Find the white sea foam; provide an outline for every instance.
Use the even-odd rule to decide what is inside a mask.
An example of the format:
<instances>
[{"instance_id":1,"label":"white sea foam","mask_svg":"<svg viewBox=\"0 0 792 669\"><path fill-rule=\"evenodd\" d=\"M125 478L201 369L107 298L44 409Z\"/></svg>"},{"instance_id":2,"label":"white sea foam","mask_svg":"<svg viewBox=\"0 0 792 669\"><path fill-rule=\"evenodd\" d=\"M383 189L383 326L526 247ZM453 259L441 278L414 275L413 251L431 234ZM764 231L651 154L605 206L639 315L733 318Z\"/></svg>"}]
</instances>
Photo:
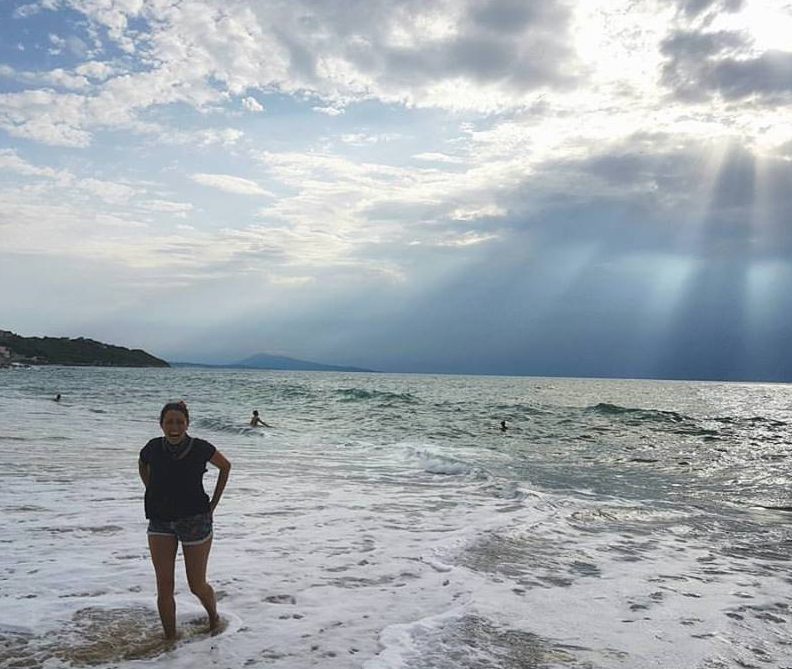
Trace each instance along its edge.
<instances>
[{"instance_id":1,"label":"white sea foam","mask_svg":"<svg viewBox=\"0 0 792 669\"><path fill-rule=\"evenodd\" d=\"M434 474L457 475L467 474L471 472L471 467L461 462L445 458L427 456L421 459L421 466L425 472Z\"/></svg>"},{"instance_id":2,"label":"white sea foam","mask_svg":"<svg viewBox=\"0 0 792 669\"><path fill-rule=\"evenodd\" d=\"M218 592L220 612L240 622L209 642L192 642L156 657L138 659L145 666L189 666L207 652L207 644L234 667L264 658L273 666L294 667L319 662L333 667L356 666L379 653L379 634L388 624L446 608L467 591L462 577L449 579L450 568L441 568L435 553L469 543L478 531L502 520L495 511L497 501L455 499L456 493L425 478L422 489L410 492L402 485L344 482L339 460L346 454L346 475L357 479L367 466L346 449L324 457L286 449L277 454L229 446L223 450L234 462L232 482L217 516L210 576ZM13 622L35 636L25 652L57 664L44 635L65 640L67 631L73 636L75 614L88 608L136 611L142 627L156 627L153 577L145 545L139 482L134 479L135 448L98 451L109 446L101 442L81 447L79 460L72 455L31 476L7 480L0 495L0 506L17 508L3 524L8 566L0 577L5 603L0 623ZM188 591L180 564L177 570L177 601L184 620L200 614L200 608ZM91 474L68 481L71 470ZM375 470L364 478L376 482L380 476ZM328 467L338 475L328 477Z\"/></svg>"},{"instance_id":3,"label":"white sea foam","mask_svg":"<svg viewBox=\"0 0 792 669\"><path fill-rule=\"evenodd\" d=\"M129 371L115 377L109 370L44 370L33 385L0 392L4 461L0 480L0 665L134 667L268 666L277 668L468 669L479 666L632 668L717 666L718 661L782 667L790 618L789 529L774 516L706 505L700 498L683 500L664 478L659 485L645 469L608 469L588 477L576 491L575 479L599 453L576 450L566 459L554 439L502 439L495 429L479 440L438 438L414 416L401 420L401 404L387 409L392 428L357 430L366 419L366 397L381 398L377 393L355 393L339 404L333 389L354 386L305 375L288 397L307 397L322 408L274 406L266 416L277 427L260 437L232 426L245 421L249 406L260 406L264 375L221 376L225 404L216 400L209 373ZM161 643L136 463L138 449L157 432L156 417L161 400L186 395L197 417L203 409L218 421L194 433L212 441L234 462L229 487L218 512L209 572L226 626L219 636L206 635L201 606L188 590L180 561L177 567L177 602L182 639L172 648ZM376 375L371 382L396 397L442 396L443 385L426 392L406 381ZM34 389L55 387L65 392L62 405L35 397ZM117 386L126 388L127 400L113 400ZM562 435L575 450L574 432ZM545 407L542 420L552 420L554 412ZM273 394L285 377L274 376ZM598 404L583 397L581 407Z\"/></svg>"}]
</instances>

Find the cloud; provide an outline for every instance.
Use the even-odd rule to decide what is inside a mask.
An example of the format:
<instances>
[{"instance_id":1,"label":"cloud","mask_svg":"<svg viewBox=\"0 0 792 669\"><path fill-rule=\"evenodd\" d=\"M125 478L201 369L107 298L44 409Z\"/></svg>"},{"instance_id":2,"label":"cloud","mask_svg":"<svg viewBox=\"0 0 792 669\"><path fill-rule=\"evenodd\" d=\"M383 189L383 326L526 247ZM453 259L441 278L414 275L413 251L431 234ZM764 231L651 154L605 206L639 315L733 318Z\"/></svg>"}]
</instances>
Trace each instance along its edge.
<instances>
[{"instance_id":1,"label":"cloud","mask_svg":"<svg viewBox=\"0 0 792 669\"><path fill-rule=\"evenodd\" d=\"M459 221L470 221L482 218L503 217L507 212L503 207L493 204L477 207L464 207L458 208L450 212L450 218Z\"/></svg>"},{"instance_id":2,"label":"cloud","mask_svg":"<svg viewBox=\"0 0 792 669\"><path fill-rule=\"evenodd\" d=\"M640 346L629 347L631 334L662 332L648 316L653 304L666 316L685 303L685 280L705 294L721 275L700 268L719 263L746 274L748 261L756 263L757 293L785 274L792 248L787 212L792 210L792 133L788 119L790 61L784 23L763 20L783 13L785 0L680 0L592 2L500 0L236 1L49 0L16 11L0 97L0 126L13 149L0 150L0 219L3 259L72 268L91 258L111 282L142 286L138 307L149 309L144 291L166 284L204 310L208 295L229 297L211 318L251 339L250 313L265 312L286 339L297 330L306 346L345 339L380 356L410 341L427 361L433 355L464 362L492 350L502 370L531 350L535 362L607 354L616 366L618 345L640 357ZM94 307L103 319L116 308L112 299ZM740 296L736 279L717 298ZM11 53L18 39L26 51Z\"/></svg>"},{"instance_id":3,"label":"cloud","mask_svg":"<svg viewBox=\"0 0 792 669\"><path fill-rule=\"evenodd\" d=\"M17 82L30 85L52 87L68 90L79 91L84 91L90 89L91 85L88 79L80 74L76 74L65 70L61 68L57 68L44 72L37 72L17 70L5 65L0 65L0 75L14 80Z\"/></svg>"},{"instance_id":4,"label":"cloud","mask_svg":"<svg viewBox=\"0 0 792 669\"><path fill-rule=\"evenodd\" d=\"M672 0L679 10L689 17L696 17L702 14L716 12L738 12L743 6L746 0Z\"/></svg>"},{"instance_id":5,"label":"cloud","mask_svg":"<svg viewBox=\"0 0 792 669\"><path fill-rule=\"evenodd\" d=\"M472 169L461 173L411 166L396 166L375 162L363 162L330 153L264 152L257 156L271 177L283 185L289 194L282 196L260 212L262 218L286 222L294 226L314 221L331 221L336 229L354 237L357 246L419 238L425 234L434 235L437 231L425 232L426 224L453 226L453 213L462 214L467 222L483 216L496 215L500 211L492 202L492 174L486 169Z\"/></svg>"},{"instance_id":6,"label":"cloud","mask_svg":"<svg viewBox=\"0 0 792 669\"><path fill-rule=\"evenodd\" d=\"M13 13L13 17L17 19L26 18L30 16L33 16L40 12L42 8L41 4L34 2L33 3L23 4L16 7Z\"/></svg>"},{"instance_id":7,"label":"cloud","mask_svg":"<svg viewBox=\"0 0 792 669\"><path fill-rule=\"evenodd\" d=\"M331 7L300 0L283 6L275 3L238 3L228 6L218 2L167 4L81 2L64 0L65 4L84 14L90 26L100 26L115 45L138 58L135 69L124 74L112 72L112 64L78 65L73 76L91 77L98 90L81 100L82 114L59 115L57 98L49 117L35 107L26 107L27 119L14 121L17 135L76 146L86 146L93 127L132 127L139 114L150 107L181 102L200 109L212 104L225 104L228 95L244 95L247 91L276 88L287 93L310 92L324 100L313 109L325 114L338 114L353 101L373 98L423 105L480 108L521 104L524 93L538 88L566 86L574 79L575 55L569 44L569 9L559 0L549 0L536 7L514 0L465 1L461 3L371 0L363 13L351 6ZM257 112L260 102L248 94L243 99L244 108ZM73 36L52 36L61 46ZM51 126L69 126L57 134ZM144 21L145 30L130 25ZM477 92L478 85L490 90Z\"/></svg>"},{"instance_id":8,"label":"cloud","mask_svg":"<svg viewBox=\"0 0 792 669\"><path fill-rule=\"evenodd\" d=\"M327 115L332 117L337 116L343 115L345 111L343 107L334 106L318 106L312 107L313 111Z\"/></svg>"},{"instance_id":9,"label":"cloud","mask_svg":"<svg viewBox=\"0 0 792 669\"><path fill-rule=\"evenodd\" d=\"M371 134L363 132L358 133L344 133L339 136L339 140L343 143L355 146L363 146L381 143L390 142L398 138L398 135L390 134Z\"/></svg>"},{"instance_id":10,"label":"cloud","mask_svg":"<svg viewBox=\"0 0 792 669\"><path fill-rule=\"evenodd\" d=\"M459 164L464 162L464 160L460 158L442 153L436 152L425 152L423 153L416 154L412 157L417 160L451 164Z\"/></svg>"},{"instance_id":11,"label":"cloud","mask_svg":"<svg viewBox=\"0 0 792 669\"><path fill-rule=\"evenodd\" d=\"M761 96L767 103L786 104L792 99L792 52L768 51L755 58L740 59L728 58L719 61L699 74L698 83L707 89L718 93L727 100L739 100L754 96Z\"/></svg>"},{"instance_id":12,"label":"cloud","mask_svg":"<svg viewBox=\"0 0 792 669\"><path fill-rule=\"evenodd\" d=\"M745 35L734 31L707 32L684 30L675 30L661 44L661 52L672 59L683 61L699 61L726 53L738 51L748 46L748 41Z\"/></svg>"},{"instance_id":13,"label":"cloud","mask_svg":"<svg viewBox=\"0 0 792 669\"><path fill-rule=\"evenodd\" d=\"M0 149L0 171L14 172L14 173L25 176L34 176L50 178L55 178L65 174L48 167L38 167L21 158L15 149Z\"/></svg>"},{"instance_id":14,"label":"cloud","mask_svg":"<svg viewBox=\"0 0 792 669\"><path fill-rule=\"evenodd\" d=\"M745 34L732 31L711 32L678 30L670 34L661 44L661 51L668 58L662 70L662 81L681 100L695 101L718 95L727 100L739 100L758 95L768 103L784 104L792 94L792 52L768 51L755 56L744 55L750 49L750 42Z\"/></svg>"},{"instance_id":15,"label":"cloud","mask_svg":"<svg viewBox=\"0 0 792 669\"><path fill-rule=\"evenodd\" d=\"M121 73L108 63L103 65L94 60L78 65L74 74L56 71L36 74L40 81L53 80L60 86L86 88L86 77L92 77L95 85L82 95L64 94L51 90L25 91L0 95L0 126L12 135L54 145L88 147L96 130L106 128L138 131L154 128L141 122L141 114L150 108L181 103L199 110L226 102L228 94L240 94L248 88L284 79L285 70L276 59L277 46L263 34L247 8L241 6L227 9L207 4L186 3L178 6L144 6L140 2L111 4L74 2L72 8L83 13L91 24L102 26L117 46L139 57L130 70ZM148 32L129 28L130 22L146 15Z\"/></svg>"},{"instance_id":16,"label":"cloud","mask_svg":"<svg viewBox=\"0 0 792 669\"><path fill-rule=\"evenodd\" d=\"M235 128L212 128L188 131L155 124L146 125L140 124L136 126L141 133L156 135L157 139L163 144L186 145L204 147L218 145L228 148L237 144L244 136L243 132Z\"/></svg>"},{"instance_id":17,"label":"cloud","mask_svg":"<svg viewBox=\"0 0 792 669\"><path fill-rule=\"evenodd\" d=\"M247 97L242 100L243 107L247 110L253 112L261 112L264 110L264 106L259 103L255 98L251 97Z\"/></svg>"},{"instance_id":18,"label":"cloud","mask_svg":"<svg viewBox=\"0 0 792 669\"><path fill-rule=\"evenodd\" d=\"M578 26L580 9L559 0L531 4L515 0L466 0L451 3L444 0L372 0L361 13L354 4L332 6L300 0L290 3L235 3L226 7L213 0L202 3L98 3L73 1L67 5L84 14L90 25L102 27L118 46L131 45L134 58L103 62L95 56L70 71L64 68L36 73L28 83L53 86L45 104L37 104L28 91L0 95L0 126L12 135L63 146L87 147L98 130L108 129L160 135L163 142L176 142L184 132L153 123L153 111L184 105L204 114L230 109L236 97L247 111L260 112L262 93L275 90L287 95L309 95L315 112L339 116L349 104L372 99L403 105L463 110L509 112L533 104L537 93L573 94L572 83L584 83L594 66L581 62L571 30L593 30L592 26ZM694 92L699 75L691 69L694 56L681 53L665 68L665 82L680 91ZM682 47L680 38L666 46L667 51ZM206 141L229 143L229 139L216 136ZM82 94L63 93L63 87Z\"/></svg>"},{"instance_id":19,"label":"cloud","mask_svg":"<svg viewBox=\"0 0 792 669\"><path fill-rule=\"evenodd\" d=\"M117 204L126 204L137 193L136 189L124 184L90 178L79 180L76 186L82 190L107 202Z\"/></svg>"},{"instance_id":20,"label":"cloud","mask_svg":"<svg viewBox=\"0 0 792 669\"><path fill-rule=\"evenodd\" d=\"M68 197L82 197L86 195L113 204L126 204L139 193L139 189L127 184L93 178L79 178L67 170L58 170L48 167L39 167L21 158L15 150L5 149L0 151L0 171L12 172L21 176L42 178L51 184L50 190L62 193L58 199L62 200ZM43 190L39 192L43 197Z\"/></svg>"},{"instance_id":21,"label":"cloud","mask_svg":"<svg viewBox=\"0 0 792 669\"><path fill-rule=\"evenodd\" d=\"M408 101L413 104L476 108L491 108L493 104L504 105L519 104L525 92L539 88L566 86L573 80L576 64L568 33L570 14L563 3L552 1L530 6L514 0L448 3L436 0L427 2L372 0L364 13L355 11L352 5L339 7L312 3L299 3L300 11L290 16L280 16L282 31L290 34L289 52L295 77L320 95L358 98L375 96L387 101ZM261 21L272 21L272 15L265 9L257 9ZM475 86L488 87L488 91L476 91ZM302 17L299 27L293 20Z\"/></svg>"},{"instance_id":22,"label":"cloud","mask_svg":"<svg viewBox=\"0 0 792 669\"><path fill-rule=\"evenodd\" d=\"M55 145L75 147L85 147L90 145L91 134L83 128L85 124L84 115L86 111L84 97L72 94L58 94L51 90L42 89L14 93L0 94L0 125L9 135Z\"/></svg>"},{"instance_id":23,"label":"cloud","mask_svg":"<svg viewBox=\"0 0 792 669\"><path fill-rule=\"evenodd\" d=\"M702 81L718 56L738 51L746 46L745 36L735 32L704 33L699 31L675 30L661 44L661 52L668 58L662 69L662 83L673 90L679 100L702 100L706 94L706 86L702 86Z\"/></svg>"},{"instance_id":24,"label":"cloud","mask_svg":"<svg viewBox=\"0 0 792 669\"><path fill-rule=\"evenodd\" d=\"M543 172L553 178L534 175L501 197L510 214L500 224L500 228L533 229L547 241L559 245L568 240L600 247L603 254L616 257L639 253L666 253L703 260L715 257L744 261L784 257L792 253L792 231L786 223L787 212L792 206L792 163L782 158L759 155L738 143L715 142L695 134L685 138L676 134L641 134L601 148L580 159L545 163Z\"/></svg>"},{"instance_id":25,"label":"cloud","mask_svg":"<svg viewBox=\"0 0 792 669\"><path fill-rule=\"evenodd\" d=\"M436 246L454 248L475 246L486 242L498 239L498 236L494 234L484 234L473 231L468 231L460 235L447 235L436 242Z\"/></svg>"},{"instance_id":26,"label":"cloud","mask_svg":"<svg viewBox=\"0 0 792 669\"><path fill-rule=\"evenodd\" d=\"M51 55L60 55L63 51L67 51L72 55L78 58L83 58L87 56L89 52L88 47L84 41L77 36L71 35L65 39L55 34L49 34L49 40L52 46L47 52Z\"/></svg>"},{"instance_id":27,"label":"cloud","mask_svg":"<svg viewBox=\"0 0 792 669\"><path fill-rule=\"evenodd\" d=\"M509 113L534 104L539 93L569 97L566 108L585 111L603 105L597 95L570 88L592 76L598 65L579 53L598 14L559 0L531 4L516 0L399 0L371 0L362 13L354 2L333 6L301 0L290 3L234 3L227 6L215 0L199 3L107 3L66 0L61 4L81 13L90 28L129 53L129 57L103 62L96 52L70 70L66 68L19 74L22 82L51 89L0 94L0 124L10 135L60 146L87 147L100 129L157 135L163 142L182 143L196 134L155 123L156 112L187 106L202 115L233 111L232 102L252 112L262 111L261 95L272 91L309 98L315 112L339 116L348 105L371 99L408 106ZM685 103L714 93L736 100L754 94L784 96L789 92L784 57L772 53L746 60L737 31L700 32L678 30L661 45L666 61L662 81ZM739 9L743 3L701 1L676 3L684 16ZM637 38L626 7L608 14L642 50L653 44ZM206 137L201 143L233 144L242 132L229 128ZM627 85L616 71L601 70L601 88ZM648 87L646 71L633 73L628 85ZM600 50L613 47L613 41L600 42ZM53 37L59 44L71 35ZM48 98L39 104L34 93Z\"/></svg>"},{"instance_id":28,"label":"cloud","mask_svg":"<svg viewBox=\"0 0 792 669\"><path fill-rule=\"evenodd\" d=\"M198 183L230 193L246 195L261 195L272 196L272 194L259 186L256 182L243 178L230 175L198 173L191 175L191 179Z\"/></svg>"},{"instance_id":29,"label":"cloud","mask_svg":"<svg viewBox=\"0 0 792 669\"><path fill-rule=\"evenodd\" d=\"M104 62L94 61L89 61L83 63L75 68L75 73L90 79L99 80L105 80L117 72L116 68L109 64Z\"/></svg>"},{"instance_id":30,"label":"cloud","mask_svg":"<svg viewBox=\"0 0 792 669\"><path fill-rule=\"evenodd\" d=\"M193 205L189 203L153 199L138 203L140 207L146 210L154 212L171 214L183 216L190 212L194 209Z\"/></svg>"}]
</instances>

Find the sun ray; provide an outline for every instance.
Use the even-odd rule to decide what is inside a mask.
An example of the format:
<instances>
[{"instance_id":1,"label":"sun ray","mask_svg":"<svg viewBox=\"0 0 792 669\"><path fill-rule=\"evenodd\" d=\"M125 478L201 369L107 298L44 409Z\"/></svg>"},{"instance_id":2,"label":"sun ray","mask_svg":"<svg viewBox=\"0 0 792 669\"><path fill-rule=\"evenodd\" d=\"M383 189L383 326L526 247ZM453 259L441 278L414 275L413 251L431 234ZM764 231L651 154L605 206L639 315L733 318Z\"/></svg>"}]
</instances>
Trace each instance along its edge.
<instances>
[{"instance_id":1,"label":"sun ray","mask_svg":"<svg viewBox=\"0 0 792 669\"><path fill-rule=\"evenodd\" d=\"M673 359L681 341L690 350L691 342L702 343L701 334L696 332L697 324L718 324L723 341L718 345L728 352L730 361L727 377L738 378L747 367L745 333L749 319L747 312L749 301L747 286L750 266L750 250L751 240L750 221L739 220L740 204L754 206L756 201L756 161L753 155L733 143L720 141L712 145L700 177L699 197L677 236L677 250L687 271L678 273L672 289L664 293L664 310L668 317L664 339L658 338L658 368L673 367ZM700 349L703 355L718 355L714 347Z\"/></svg>"},{"instance_id":2,"label":"sun ray","mask_svg":"<svg viewBox=\"0 0 792 669\"><path fill-rule=\"evenodd\" d=\"M727 159L733 147L730 141L724 138L719 138L710 142L709 149L702 157L702 168L697 176L698 182L697 196L695 201L689 203L690 210L686 218L677 222L677 243L682 251L689 251L697 246L702 242L706 226L707 219L712 209L717 185Z\"/></svg>"}]
</instances>

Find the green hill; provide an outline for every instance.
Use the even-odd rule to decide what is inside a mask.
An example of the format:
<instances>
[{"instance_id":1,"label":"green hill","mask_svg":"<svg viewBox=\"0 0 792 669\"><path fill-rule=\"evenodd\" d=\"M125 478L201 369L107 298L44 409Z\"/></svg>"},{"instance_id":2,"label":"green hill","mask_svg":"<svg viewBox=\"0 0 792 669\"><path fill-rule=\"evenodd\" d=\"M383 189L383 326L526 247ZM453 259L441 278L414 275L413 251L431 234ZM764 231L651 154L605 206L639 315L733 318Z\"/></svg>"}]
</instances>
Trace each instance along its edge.
<instances>
[{"instance_id":1,"label":"green hill","mask_svg":"<svg viewBox=\"0 0 792 669\"><path fill-rule=\"evenodd\" d=\"M22 337L12 332L0 330L0 366L7 366L13 363L40 365L108 366L129 367L169 367L168 363L140 349L129 349L100 342L85 338Z\"/></svg>"}]
</instances>

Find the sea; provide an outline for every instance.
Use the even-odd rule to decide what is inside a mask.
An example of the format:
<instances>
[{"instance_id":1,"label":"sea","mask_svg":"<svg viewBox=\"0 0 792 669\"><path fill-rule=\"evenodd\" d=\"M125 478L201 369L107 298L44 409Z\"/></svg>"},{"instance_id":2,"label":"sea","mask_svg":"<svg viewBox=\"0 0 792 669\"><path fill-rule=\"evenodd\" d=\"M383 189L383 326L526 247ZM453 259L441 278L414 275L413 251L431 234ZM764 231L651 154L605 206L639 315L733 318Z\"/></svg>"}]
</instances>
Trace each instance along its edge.
<instances>
[{"instance_id":1,"label":"sea","mask_svg":"<svg viewBox=\"0 0 792 669\"><path fill-rule=\"evenodd\" d=\"M621 380L281 372L207 369L44 368L0 371L0 666L54 669L62 667L153 668L501 669L560 668L792 668L792 385ZM190 434L209 440L233 463L229 482L216 516L208 576L216 591L223 630L211 636L202 608L187 586L180 554L175 575L180 639L170 646L162 639L137 466L138 451L160 433L158 418L163 402L182 399L190 405ZM272 428L248 427L254 408ZM217 470L210 466L204 484L211 495Z\"/></svg>"}]
</instances>

